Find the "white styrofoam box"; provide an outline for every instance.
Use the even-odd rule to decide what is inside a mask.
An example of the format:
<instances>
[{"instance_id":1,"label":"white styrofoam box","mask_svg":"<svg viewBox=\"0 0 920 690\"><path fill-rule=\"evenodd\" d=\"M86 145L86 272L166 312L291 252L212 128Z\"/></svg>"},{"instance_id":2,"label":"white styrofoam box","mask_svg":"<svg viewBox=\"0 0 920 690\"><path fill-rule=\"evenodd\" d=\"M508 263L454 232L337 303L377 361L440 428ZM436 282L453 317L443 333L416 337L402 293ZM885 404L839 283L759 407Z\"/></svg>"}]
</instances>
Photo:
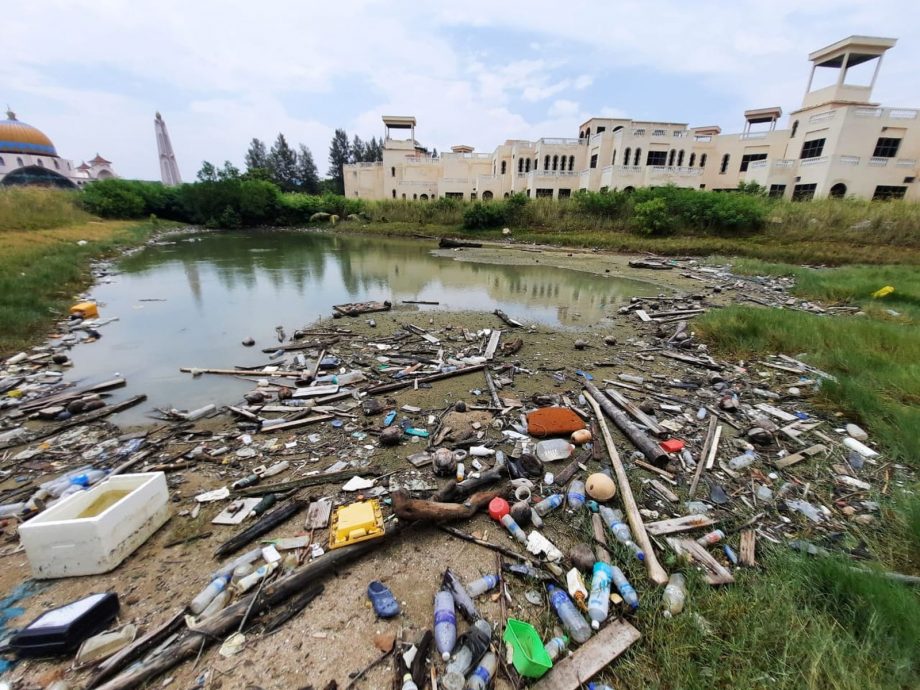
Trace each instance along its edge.
<instances>
[{"instance_id":1,"label":"white styrofoam box","mask_svg":"<svg viewBox=\"0 0 920 690\"><path fill-rule=\"evenodd\" d=\"M117 475L107 479L90 489L70 496L20 526L19 533L35 578L45 579L105 573L115 568L169 519L169 496L164 472ZM130 491L115 503L92 517L77 517L108 491Z\"/></svg>"}]
</instances>

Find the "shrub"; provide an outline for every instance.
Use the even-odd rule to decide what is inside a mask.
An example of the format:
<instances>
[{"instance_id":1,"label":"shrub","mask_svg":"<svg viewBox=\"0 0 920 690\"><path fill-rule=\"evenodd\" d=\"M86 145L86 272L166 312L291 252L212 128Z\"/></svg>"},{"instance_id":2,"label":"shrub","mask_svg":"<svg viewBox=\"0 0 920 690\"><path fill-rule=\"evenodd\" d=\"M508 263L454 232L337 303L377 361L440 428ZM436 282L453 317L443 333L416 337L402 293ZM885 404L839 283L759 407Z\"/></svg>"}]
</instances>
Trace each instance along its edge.
<instances>
[{"instance_id":1,"label":"shrub","mask_svg":"<svg viewBox=\"0 0 920 690\"><path fill-rule=\"evenodd\" d=\"M278 217L280 192L273 183L262 180L243 180L240 185L240 198L238 220L247 225L254 225L275 223Z\"/></svg>"},{"instance_id":2,"label":"shrub","mask_svg":"<svg viewBox=\"0 0 920 690\"><path fill-rule=\"evenodd\" d=\"M621 216L625 211L629 203L629 194L618 191L594 192L586 191L577 191L573 198L576 209L581 213L585 215L608 218L615 218Z\"/></svg>"},{"instance_id":3,"label":"shrub","mask_svg":"<svg viewBox=\"0 0 920 690\"><path fill-rule=\"evenodd\" d=\"M468 206L463 215L463 224L465 228L472 229L478 229L501 226L506 223L507 211L505 203L499 202L475 202Z\"/></svg>"},{"instance_id":4,"label":"shrub","mask_svg":"<svg viewBox=\"0 0 920 690\"><path fill-rule=\"evenodd\" d=\"M638 229L645 234L656 235L662 235L672 233L676 226L676 219L669 210L666 202L663 198L657 197L636 203L634 209L634 220Z\"/></svg>"},{"instance_id":5,"label":"shrub","mask_svg":"<svg viewBox=\"0 0 920 690\"><path fill-rule=\"evenodd\" d=\"M85 187L81 197L82 204L86 210L101 217L112 218L137 218L145 215L145 205L144 198L133 189L131 183L123 180L110 179L95 182Z\"/></svg>"}]
</instances>

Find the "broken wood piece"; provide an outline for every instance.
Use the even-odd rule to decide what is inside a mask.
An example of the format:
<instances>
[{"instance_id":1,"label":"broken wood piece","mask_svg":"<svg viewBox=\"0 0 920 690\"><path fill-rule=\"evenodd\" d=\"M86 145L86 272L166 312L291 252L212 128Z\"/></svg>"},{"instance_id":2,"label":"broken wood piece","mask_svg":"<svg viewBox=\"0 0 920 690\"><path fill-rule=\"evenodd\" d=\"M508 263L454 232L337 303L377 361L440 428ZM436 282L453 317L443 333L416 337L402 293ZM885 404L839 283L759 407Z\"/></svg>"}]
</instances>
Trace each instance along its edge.
<instances>
[{"instance_id":1,"label":"broken wood piece","mask_svg":"<svg viewBox=\"0 0 920 690\"><path fill-rule=\"evenodd\" d=\"M680 498L659 481L652 479L650 484L654 490L667 500L676 503Z\"/></svg>"},{"instance_id":2,"label":"broken wood piece","mask_svg":"<svg viewBox=\"0 0 920 690\"><path fill-rule=\"evenodd\" d=\"M301 419L273 424L269 426L264 426L258 431L261 433L269 433L277 431L290 429L330 420L336 416L328 413L323 415L317 415Z\"/></svg>"},{"instance_id":3,"label":"broken wood piece","mask_svg":"<svg viewBox=\"0 0 920 690\"><path fill-rule=\"evenodd\" d=\"M637 309L635 312L642 322L648 322L652 321L652 319L645 310Z\"/></svg>"},{"instance_id":4,"label":"broken wood piece","mask_svg":"<svg viewBox=\"0 0 920 690\"><path fill-rule=\"evenodd\" d=\"M328 524L332 507L332 497L323 497L311 503L307 511L304 526L304 530L324 529Z\"/></svg>"},{"instance_id":5,"label":"broken wood piece","mask_svg":"<svg viewBox=\"0 0 920 690\"><path fill-rule=\"evenodd\" d=\"M685 363L716 371L722 371L722 366L712 361L699 358L688 355L667 351L663 351L659 353L659 355Z\"/></svg>"},{"instance_id":6,"label":"broken wood piece","mask_svg":"<svg viewBox=\"0 0 920 690\"><path fill-rule=\"evenodd\" d=\"M592 513L592 529L595 542L595 555L597 560L607 564L611 564L610 554L607 548L607 542L605 526L602 518L599 513Z\"/></svg>"},{"instance_id":7,"label":"broken wood piece","mask_svg":"<svg viewBox=\"0 0 920 690\"><path fill-rule=\"evenodd\" d=\"M451 521L463 519L469 519L496 497L501 495L502 491L487 491L474 494L462 504L416 499L411 498L408 491L401 489L391 493L393 512L400 520L411 521L422 520L434 522Z\"/></svg>"},{"instance_id":8,"label":"broken wood piece","mask_svg":"<svg viewBox=\"0 0 920 690\"><path fill-rule=\"evenodd\" d=\"M659 536L714 525L717 521L705 515L688 515L680 517L662 520L656 522L648 523L646 527L649 533L655 536Z\"/></svg>"},{"instance_id":9,"label":"broken wood piece","mask_svg":"<svg viewBox=\"0 0 920 690\"><path fill-rule=\"evenodd\" d=\"M758 409L785 422L792 422L797 420L797 417L782 410L766 403L761 403L755 406Z\"/></svg>"},{"instance_id":10,"label":"broken wood piece","mask_svg":"<svg viewBox=\"0 0 920 690\"><path fill-rule=\"evenodd\" d=\"M710 469L713 467L717 453L720 440L723 428L721 425L718 425L715 431L712 442L708 450L708 454L705 460L706 469Z\"/></svg>"},{"instance_id":11,"label":"broken wood piece","mask_svg":"<svg viewBox=\"0 0 920 690\"><path fill-rule=\"evenodd\" d=\"M702 546L693 540L668 537L665 539L678 556L690 559L703 567L706 572L705 579L709 585L730 584L734 582L733 575Z\"/></svg>"},{"instance_id":12,"label":"broken wood piece","mask_svg":"<svg viewBox=\"0 0 920 690\"><path fill-rule=\"evenodd\" d=\"M484 355L488 360L492 360L497 349L503 331L496 329L492 329L488 343L485 350Z\"/></svg>"},{"instance_id":13,"label":"broken wood piece","mask_svg":"<svg viewBox=\"0 0 920 690\"><path fill-rule=\"evenodd\" d=\"M372 387L364 391L369 395L376 395L390 392L410 387L418 383L426 383L438 381L485 369L486 364L476 364L452 371L438 373L412 379L411 378L395 382Z\"/></svg>"},{"instance_id":14,"label":"broken wood piece","mask_svg":"<svg viewBox=\"0 0 920 690\"><path fill-rule=\"evenodd\" d=\"M808 458L827 451L827 447L822 444L816 444L799 452L789 455L774 462L775 467L782 469L789 467Z\"/></svg>"},{"instance_id":15,"label":"broken wood piece","mask_svg":"<svg viewBox=\"0 0 920 690\"><path fill-rule=\"evenodd\" d=\"M518 328L523 327L523 324L513 319L500 309L496 309L493 313L506 324L514 328Z\"/></svg>"},{"instance_id":16,"label":"broken wood piece","mask_svg":"<svg viewBox=\"0 0 920 690\"><path fill-rule=\"evenodd\" d=\"M296 500L288 503L262 517L253 525L222 544L215 550L215 558L221 558L233 553L252 541L273 529L284 522L307 506L307 501Z\"/></svg>"},{"instance_id":17,"label":"broken wood piece","mask_svg":"<svg viewBox=\"0 0 920 690\"><path fill-rule=\"evenodd\" d=\"M258 496L270 493L283 493L295 489L334 483L351 478L354 474L354 470L342 470L344 471L320 473L294 480L272 484L258 485L237 490L233 493L242 496ZM370 468L362 470L362 474L369 477L378 476L379 470Z\"/></svg>"},{"instance_id":18,"label":"broken wood piece","mask_svg":"<svg viewBox=\"0 0 920 690\"><path fill-rule=\"evenodd\" d=\"M583 387L590 394L589 399L594 399L596 403L621 431L643 454L650 463L664 464L667 460L667 455L662 447L632 423L626 414L620 410L597 388L586 380ZM598 413L599 418L604 417Z\"/></svg>"},{"instance_id":19,"label":"broken wood piece","mask_svg":"<svg viewBox=\"0 0 920 690\"><path fill-rule=\"evenodd\" d=\"M619 619L609 624L576 649L573 654L554 664L549 672L535 684L531 686L532 690L578 690L591 678L614 661L620 655L641 637L639 631L626 621Z\"/></svg>"},{"instance_id":20,"label":"broken wood piece","mask_svg":"<svg viewBox=\"0 0 920 690\"><path fill-rule=\"evenodd\" d=\"M611 400L627 412L648 429L652 433L658 436L662 435L664 431L653 418L644 412L637 406L614 389L608 387L604 392Z\"/></svg>"},{"instance_id":21,"label":"broken wood piece","mask_svg":"<svg viewBox=\"0 0 920 690\"><path fill-rule=\"evenodd\" d=\"M754 529L745 529L740 534L740 538L739 559L742 564L749 567L754 567L756 564L755 555L756 533Z\"/></svg>"}]
</instances>

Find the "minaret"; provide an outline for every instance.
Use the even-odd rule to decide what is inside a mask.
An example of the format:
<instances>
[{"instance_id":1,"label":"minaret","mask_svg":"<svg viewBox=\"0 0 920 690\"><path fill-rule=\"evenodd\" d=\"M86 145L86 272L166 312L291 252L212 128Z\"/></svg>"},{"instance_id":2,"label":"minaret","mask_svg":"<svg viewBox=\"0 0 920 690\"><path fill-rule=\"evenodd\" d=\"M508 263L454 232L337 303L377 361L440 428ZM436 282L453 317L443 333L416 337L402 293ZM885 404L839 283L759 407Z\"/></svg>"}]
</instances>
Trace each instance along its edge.
<instances>
[{"instance_id":1,"label":"minaret","mask_svg":"<svg viewBox=\"0 0 920 690\"><path fill-rule=\"evenodd\" d=\"M154 124L157 142L162 181L164 185L171 186L181 184L181 177L171 143L169 135L167 131L165 122L162 118L161 114L157 111Z\"/></svg>"}]
</instances>

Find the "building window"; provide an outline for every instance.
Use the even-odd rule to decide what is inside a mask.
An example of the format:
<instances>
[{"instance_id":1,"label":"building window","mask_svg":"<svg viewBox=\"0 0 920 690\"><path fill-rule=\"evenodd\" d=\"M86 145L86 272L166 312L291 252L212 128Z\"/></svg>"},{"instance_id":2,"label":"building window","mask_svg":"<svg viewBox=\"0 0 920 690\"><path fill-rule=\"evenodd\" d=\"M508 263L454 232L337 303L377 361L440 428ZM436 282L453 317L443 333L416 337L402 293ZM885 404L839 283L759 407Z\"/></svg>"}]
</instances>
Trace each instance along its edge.
<instances>
[{"instance_id":1,"label":"building window","mask_svg":"<svg viewBox=\"0 0 920 690\"><path fill-rule=\"evenodd\" d=\"M786 185L782 184L771 184L769 191L769 197L774 198L782 198L785 193Z\"/></svg>"},{"instance_id":2,"label":"building window","mask_svg":"<svg viewBox=\"0 0 920 690\"><path fill-rule=\"evenodd\" d=\"M571 194L571 189L565 188L560 188L558 191L558 199L570 198Z\"/></svg>"},{"instance_id":3,"label":"building window","mask_svg":"<svg viewBox=\"0 0 920 690\"><path fill-rule=\"evenodd\" d=\"M813 200L815 194L817 185L814 183L809 184L799 184L794 187L792 198L793 201Z\"/></svg>"},{"instance_id":4,"label":"building window","mask_svg":"<svg viewBox=\"0 0 920 690\"><path fill-rule=\"evenodd\" d=\"M704 153L700 155L700 165L699 163L700 168L705 168L707 160L707 155L708 154Z\"/></svg>"},{"instance_id":5,"label":"building window","mask_svg":"<svg viewBox=\"0 0 920 690\"><path fill-rule=\"evenodd\" d=\"M671 149L668 156L668 161L667 165L669 166L673 166L675 162L676 152L674 149Z\"/></svg>"},{"instance_id":6,"label":"building window","mask_svg":"<svg viewBox=\"0 0 920 690\"><path fill-rule=\"evenodd\" d=\"M524 161L525 165L525 172L530 172L531 168L531 162L529 158Z\"/></svg>"},{"instance_id":7,"label":"building window","mask_svg":"<svg viewBox=\"0 0 920 690\"><path fill-rule=\"evenodd\" d=\"M615 149L614 148L611 161L611 165L615 165L616 163L616 158L617 150Z\"/></svg>"},{"instance_id":8,"label":"building window","mask_svg":"<svg viewBox=\"0 0 920 690\"><path fill-rule=\"evenodd\" d=\"M597 154L593 154L590 159L590 168L593 168L592 169L597 167L597 162L598 156Z\"/></svg>"},{"instance_id":9,"label":"building window","mask_svg":"<svg viewBox=\"0 0 920 690\"><path fill-rule=\"evenodd\" d=\"M596 134L599 134L605 131L606 131L606 127L600 126L599 125L596 129ZM561 191L560 189L560 197L561 195L562 189Z\"/></svg>"},{"instance_id":10,"label":"building window","mask_svg":"<svg viewBox=\"0 0 920 690\"><path fill-rule=\"evenodd\" d=\"M395 177L396 171L395 172L395 167L391 167L391 177Z\"/></svg>"},{"instance_id":11,"label":"building window","mask_svg":"<svg viewBox=\"0 0 920 690\"><path fill-rule=\"evenodd\" d=\"M538 169L538 158L534 158L533 160L533 164L532 169L535 171L539 170Z\"/></svg>"},{"instance_id":12,"label":"building window","mask_svg":"<svg viewBox=\"0 0 920 690\"><path fill-rule=\"evenodd\" d=\"M628 166L630 162L631 147L627 147L625 150L623 164Z\"/></svg>"},{"instance_id":13,"label":"building window","mask_svg":"<svg viewBox=\"0 0 920 690\"><path fill-rule=\"evenodd\" d=\"M790 138L794 138L796 135L797 130L799 123L797 119L796 121L794 121L791 129L791 133Z\"/></svg>"},{"instance_id":14,"label":"building window","mask_svg":"<svg viewBox=\"0 0 920 690\"><path fill-rule=\"evenodd\" d=\"M830 188L829 193L830 198L844 198L846 194L847 190L847 186L843 183L836 183Z\"/></svg>"},{"instance_id":15,"label":"building window","mask_svg":"<svg viewBox=\"0 0 920 690\"><path fill-rule=\"evenodd\" d=\"M525 162L523 158L520 158L518 162L518 172L521 173L524 171L524 166Z\"/></svg>"},{"instance_id":16,"label":"building window","mask_svg":"<svg viewBox=\"0 0 920 690\"><path fill-rule=\"evenodd\" d=\"M60 168L58 161L55 159L52 160L52 161L56 170L59 170Z\"/></svg>"},{"instance_id":17,"label":"building window","mask_svg":"<svg viewBox=\"0 0 920 690\"><path fill-rule=\"evenodd\" d=\"M729 164L730 158L730 154L724 154L722 160L720 168L720 174L725 174L727 170Z\"/></svg>"},{"instance_id":18,"label":"building window","mask_svg":"<svg viewBox=\"0 0 920 690\"><path fill-rule=\"evenodd\" d=\"M418 197L417 193L414 193L413 196L413 200L417 200L418 198Z\"/></svg>"},{"instance_id":19,"label":"building window","mask_svg":"<svg viewBox=\"0 0 920 690\"><path fill-rule=\"evenodd\" d=\"M689 167L693 167L696 161L696 156L695 152L691 154L689 160Z\"/></svg>"},{"instance_id":20,"label":"building window","mask_svg":"<svg viewBox=\"0 0 920 690\"><path fill-rule=\"evenodd\" d=\"M569 158L569 171L573 171L574 169L574 165L575 159L574 155L570 155Z\"/></svg>"},{"instance_id":21,"label":"building window","mask_svg":"<svg viewBox=\"0 0 920 690\"><path fill-rule=\"evenodd\" d=\"M633 131L634 136L644 136L646 132L647 131L643 128L638 128Z\"/></svg>"},{"instance_id":22,"label":"building window","mask_svg":"<svg viewBox=\"0 0 920 690\"><path fill-rule=\"evenodd\" d=\"M536 198L553 198L553 191L550 187L549 189L545 188L537 188L535 193Z\"/></svg>"},{"instance_id":23,"label":"building window","mask_svg":"<svg viewBox=\"0 0 920 690\"><path fill-rule=\"evenodd\" d=\"M397 194L395 189L393 189L391 190L392 198L394 199L396 198L396 194Z\"/></svg>"},{"instance_id":24,"label":"building window","mask_svg":"<svg viewBox=\"0 0 920 690\"><path fill-rule=\"evenodd\" d=\"M684 150L680 150L678 154L677 161L677 165L678 167L683 166L684 158L685 153Z\"/></svg>"},{"instance_id":25,"label":"building window","mask_svg":"<svg viewBox=\"0 0 920 690\"><path fill-rule=\"evenodd\" d=\"M907 190L907 186L901 186L879 185L875 189L873 200L879 200L900 199L904 198Z\"/></svg>"},{"instance_id":26,"label":"building window","mask_svg":"<svg viewBox=\"0 0 920 690\"><path fill-rule=\"evenodd\" d=\"M634 155L634 161L633 165L637 167L640 163L641 157L641 148L637 148Z\"/></svg>"},{"instance_id":27,"label":"building window","mask_svg":"<svg viewBox=\"0 0 920 690\"><path fill-rule=\"evenodd\" d=\"M649 151L647 154L646 165L655 166L665 166L667 162L668 153L665 151Z\"/></svg>"},{"instance_id":28,"label":"building window","mask_svg":"<svg viewBox=\"0 0 920 690\"><path fill-rule=\"evenodd\" d=\"M881 137L878 140L874 150L873 157L879 157L890 158L896 156L901 142L901 138L891 138Z\"/></svg>"},{"instance_id":29,"label":"building window","mask_svg":"<svg viewBox=\"0 0 920 690\"><path fill-rule=\"evenodd\" d=\"M825 142L825 138L815 139L804 142L801 153L800 159L816 158L822 155Z\"/></svg>"},{"instance_id":30,"label":"building window","mask_svg":"<svg viewBox=\"0 0 920 690\"><path fill-rule=\"evenodd\" d=\"M483 191L482 198L484 201L488 201L492 200L494 196L492 191Z\"/></svg>"},{"instance_id":31,"label":"building window","mask_svg":"<svg viewBox=\"0 0 920 690\"><path fill-rule=\"evenodd\" d=\"M555 171L558 169L558 155L554 155L552 159L552 170Z\"/></svg>"},{"instance_id":32,"label":"building window","mask_svg":"<svg viewBox=\"0 0 920 690\"><path fill-rule=\"evenodd\" d=\"M544 159L544 171L549 170L550 164L550 156L546 155Z\"/></svg>"},{"instance_id":33,"label":"building window","mask_svg":"<svg viewBox=\"0 0 920 690\"><path fill-rule=\"evenodd\" d=\"M39 167L44 167L44 163L41 158L37 158L36 161Z\"/></svg>"},{"instance_id":34,"label":"building window","mask_svg":"<svg viewBox=\"0 0 920 690\"><path fill-rule=\"evenodd\" d=\"M652 133L652 136L657 137L661 137L666 136L666 130L662 129L654 129Z\"/></svg>"},{"instance_id":35,"label":"building window","mask_svg":"<svg viewBox=\"0 0 920 690\"><path fill-rule=\"evenodd\" d=\"M748 170L750 162L754 161L763 160L767 158L767 153L758 153L756 154L744 154L741 161L740 170L743 172Z\"/></svg>"},{"instance_id":36,"label":"building window","mask_svg":"<svg viewBox=\"0 0 920 690\"><path fill-rule=\"evenodd\" d=\"M502 175L506 174L506 161L501 161L501 173Z\"/></svg>"},{"instance_id":37,"label":"building window","mask_svg":"<svg viewBox=\"0 0 920 690\"><path fill-rule=\"evenodd\" d=\"M403 194L401 196L402 200L406 200L406 198L407 198L405 193L401 193Z\"/></svg>"},{"instance_id":38,"label":"building window","mask_svg":"<svg viewBox=\"0 0 920 690\"><path fill-rule=\"evenodd\" d=\"M446 198L458 199L463 200L464 196L463 192L448 192L444 194Z\"/></svg>"},{"instance_id":39,"label":"building window","mask_svg":"<svg viewBox=\"0 0 920 690\"><path fill-rule=\"evenodd\" d=\"M24 163L22 158L21 157L17 157L16 162L17 160L17 166L22 167L24 166Z\"/></svg>"}]
</instances>

